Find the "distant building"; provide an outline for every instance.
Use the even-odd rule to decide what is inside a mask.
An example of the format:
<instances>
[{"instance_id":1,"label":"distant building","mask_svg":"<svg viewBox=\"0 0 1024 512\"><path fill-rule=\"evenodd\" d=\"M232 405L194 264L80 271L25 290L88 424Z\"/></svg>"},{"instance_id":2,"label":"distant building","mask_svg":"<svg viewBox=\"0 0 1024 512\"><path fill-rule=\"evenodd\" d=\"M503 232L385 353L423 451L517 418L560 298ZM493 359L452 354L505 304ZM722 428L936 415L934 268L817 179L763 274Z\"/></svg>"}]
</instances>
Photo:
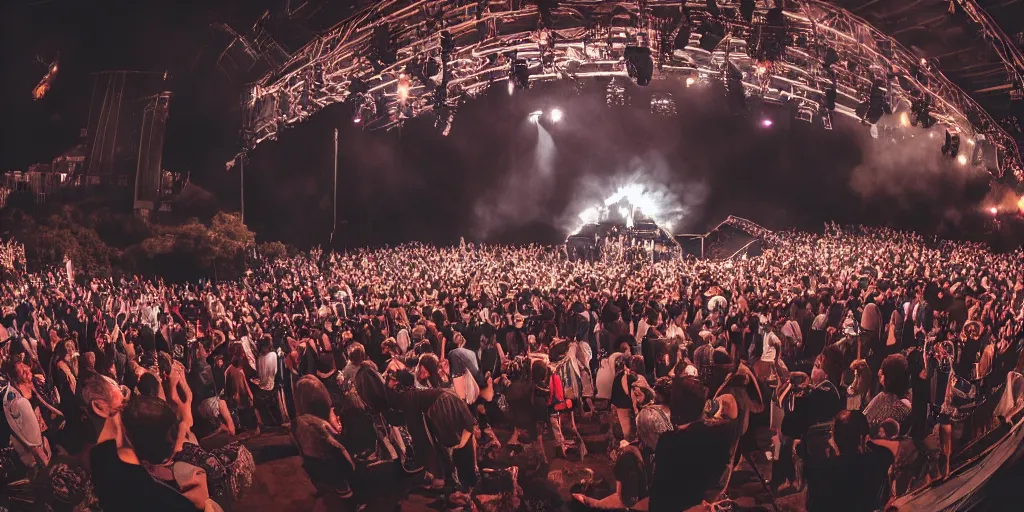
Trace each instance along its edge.
<instances>
[{"instance_id":1,"label":"distant building","mask_svg":"<svg viewBox=\"0 0 1024 512\"><path fill-rule=\"evenodd\" d=\"M62 183L79 174L83 171L86 158L86 152L85 143L76 146L64 153L54 158L51 164L51 172L57 173L60 177Z\"/></svg>"}]
</instances>

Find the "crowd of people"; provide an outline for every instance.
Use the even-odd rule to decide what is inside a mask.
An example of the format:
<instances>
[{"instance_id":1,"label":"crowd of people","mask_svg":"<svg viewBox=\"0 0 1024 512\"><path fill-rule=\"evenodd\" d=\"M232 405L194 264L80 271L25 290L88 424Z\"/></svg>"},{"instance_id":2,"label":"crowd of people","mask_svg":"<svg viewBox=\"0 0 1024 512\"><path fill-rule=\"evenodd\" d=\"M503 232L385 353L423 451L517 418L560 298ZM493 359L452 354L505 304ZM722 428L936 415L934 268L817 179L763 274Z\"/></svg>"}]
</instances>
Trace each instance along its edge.
<instances>
[{"instance_id":1,"label":"crowd of people","mask_svg":"<svg viewBox=\"0 0 1024 512\"><path fill-rule=\"evenodd\" d=\"M22 266L8 271L0 290L3 417L0 421L0 474L5 485L2 509L33 503L54 510L229 510L254 477L253 457L238 440L212 449L204 440L216 437L243 438L271 428L288 431L316 492L318 511L364 504L363 470L387 462L445 496L450 507L467 507L492 493L520 503L515 471L493 467L499 449L528 454L544 466L553 457L613 465L613 491L573 493L569 506L587 509L677 511L728 504L733 471L760 458L770 460L772 495L804 491L808 510L877 510L894 497L948 476L953 454L999 421L988 407L1011 372L1021 372L1024 310L1024 253L994 254L981 245L933 240L887 229L826 227L825 233L771 232L761 257L731 261L680 259L656 262L618 258L571 262L562 247L471 245L441 248L418 244L329 254L316 250L292 258L263 261L238 281L172 284L150 279L70 279L63 268L30 273ZM602 423L607 438L598 445L579 434L582 422Z\"/></svg>"}]
</instances>

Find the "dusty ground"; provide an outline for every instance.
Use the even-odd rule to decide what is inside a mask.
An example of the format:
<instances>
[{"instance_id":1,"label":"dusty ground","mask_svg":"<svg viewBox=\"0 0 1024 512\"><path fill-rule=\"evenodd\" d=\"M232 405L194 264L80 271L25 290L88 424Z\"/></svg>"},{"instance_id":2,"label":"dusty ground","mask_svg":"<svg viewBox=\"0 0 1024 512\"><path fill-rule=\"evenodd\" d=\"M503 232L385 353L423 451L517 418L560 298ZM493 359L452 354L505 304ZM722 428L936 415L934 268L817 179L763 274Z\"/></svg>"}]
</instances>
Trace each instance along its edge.
<instances>
[{"instance_id":1,"label":"dusty ground","mask_svg":"<svg viewBox=\"0 0 1024 512\"><path fill-rule=\"evenodd\" d=\"M264 434L245 443L253 453L257 464L257 471L253 485L233 508L234 511L308 512L313 509L316 498L314 489L301 467L300 459L287 434L279 432ZM548 446L549 467L533 472L525 468L519 480L527 496L552 495L545 500L557 501L555 495L567 502L570 498L569 481L556 485L547 484L543 477L552 472L561 472L572 476L579 475L581 468L588 468L595 472L591 492L598 497L608 494L614 486L609 460L605 453L607 436L596 422L581 422L580 429L590 452L582 464L572 452L573 461L555 457L553 446ZM403 476L394 464L381 464L360 474L361 480L351 485L366 506L364 510L372 512L383 511L422 512L443 510L443 502L438 494L431 494L418 488L421 481L418 477ZM740 470L735 473L729 490L740 510L772 510L770 497L758 481L749 464L744 462ZM802 510L802 496L791 495L778 499L779 510ZM770 465L761 451L754 454L754 460L765 477L770 477ZM515 464L521 459L511 457L504 447L500 453L504 462ZM509 432L498 431L503 442L509 437Z\"/></svg>"}]
</instances>

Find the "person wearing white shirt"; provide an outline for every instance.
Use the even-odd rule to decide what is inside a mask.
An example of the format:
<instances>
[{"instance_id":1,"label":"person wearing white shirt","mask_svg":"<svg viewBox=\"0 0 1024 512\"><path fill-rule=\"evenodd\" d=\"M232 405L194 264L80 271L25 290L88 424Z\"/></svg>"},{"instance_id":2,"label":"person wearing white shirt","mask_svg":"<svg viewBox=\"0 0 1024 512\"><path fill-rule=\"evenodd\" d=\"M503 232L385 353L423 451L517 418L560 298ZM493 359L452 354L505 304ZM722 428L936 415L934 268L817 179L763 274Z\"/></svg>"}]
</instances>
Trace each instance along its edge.
<instances>
[{"instance_id":1,"label":"person wearing white shirt","mask_svg":"<svg viewBox=\"0 0 1024 512\"><path fill-rule=\"evenodd\" d=\"M258 389L254 390L259 412L264 425L277 426L283 424L283 416L278 399L278 395L275 391L276 379L278 368L278 354L272 350L273 343L268 335L259 340L259 356L256 363L257 377L254 381Z\"/></svg>"}]
</instances>

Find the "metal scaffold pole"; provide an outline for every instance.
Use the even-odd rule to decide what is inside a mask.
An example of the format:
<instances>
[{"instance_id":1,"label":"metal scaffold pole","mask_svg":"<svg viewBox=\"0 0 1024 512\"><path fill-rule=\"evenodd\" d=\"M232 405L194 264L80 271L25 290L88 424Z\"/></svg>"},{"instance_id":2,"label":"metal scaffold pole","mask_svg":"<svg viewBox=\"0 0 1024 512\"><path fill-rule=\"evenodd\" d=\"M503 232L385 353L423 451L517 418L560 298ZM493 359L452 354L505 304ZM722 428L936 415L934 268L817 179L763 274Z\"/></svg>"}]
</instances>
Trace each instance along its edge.
<instances>
[{"instance_id":1,"label":"metal scaffold pole","mask_svg":"<svg viewBox=\"0 0 1024 512\"><path fill-rule=\"evenodd\" d=\"M338 173L337 169L338 161L338 129L334 128L334 145L333 168L333 223L330 241L331 246L333 247L333 239L335 235L337 224L337 189Z\"/></svg>"}]
</instances>

